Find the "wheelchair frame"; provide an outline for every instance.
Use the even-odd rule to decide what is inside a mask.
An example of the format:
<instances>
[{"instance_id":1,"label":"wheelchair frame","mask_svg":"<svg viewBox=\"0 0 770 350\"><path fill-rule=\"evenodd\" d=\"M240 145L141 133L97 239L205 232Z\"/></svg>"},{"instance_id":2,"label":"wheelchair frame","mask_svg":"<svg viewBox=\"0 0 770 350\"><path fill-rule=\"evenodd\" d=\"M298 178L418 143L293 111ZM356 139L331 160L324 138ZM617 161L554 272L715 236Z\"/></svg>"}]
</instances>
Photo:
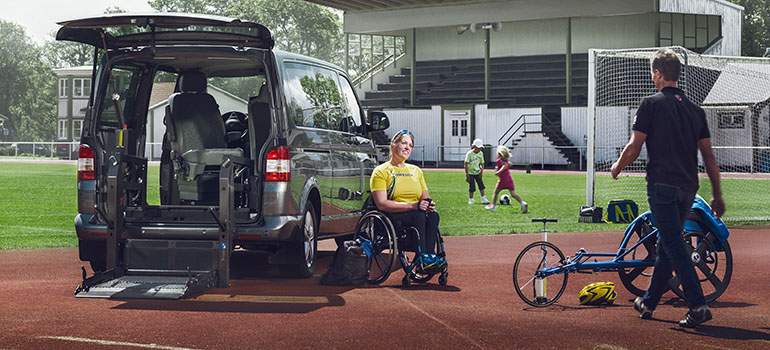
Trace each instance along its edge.
<instances>
[{"instance_id":1,"label":"wheelchair frame","mask_svg":"<svg viewBox=\"0 0 770 350\"><path fill-rule=\"evenodd\" d=\"M555 303L562 295L566 287L569 273L592 273L604 271L617 271L623 285L634 295L643 296L649 283L657 255L657 232L651 212L647 211L638 217L626 228L617 253L592 253L580 248L573 257L565 257L561 250L552 243L545 241L533 242L523 249L516 259L513 270L513 280L516 292L523 301L532 306L543 307ZM712 228L700 215L710 215L696 211L697 198L686 221L682 235L704 291L704 296L707 302L715 300L724 293L728 286L732 275L732 255L726 234ZM684 299L684 293L677 277L673 275L668 286L678 296ZM596 257L609 258L609 261L596 261ZM541 222L547 219L536 219Z\"/></svg>"},{"instance_id":2,"label":"wheelchair frame","mask_svg":"<svg viewBox=\"0 0 770 350\"><path fill-rule=\"evenodd\" d=\"M438 283L443 286L447 284L448 269L446 268L439 272L433 273L421 273L416 271L418 257L422 254L419 242L419 232L412 226L395 227L387 214L378 210L371 210L362 215L356 226L354 238L363 242L367 241L371 242L371 247L367 267L369 273L368 282L372 284L379 284L385 281L391 274L397 257L401 267L406 274L402 279L402 285L407 286L412 282L421 283L426 283L435 275L439 274ZM436 244L436 255L445 258L443 238L439 229ZM416 244L416 249L408 249L409 243ZM410 234L414 235L415 242L411 242Z\"/></svg>"}]
</instances>

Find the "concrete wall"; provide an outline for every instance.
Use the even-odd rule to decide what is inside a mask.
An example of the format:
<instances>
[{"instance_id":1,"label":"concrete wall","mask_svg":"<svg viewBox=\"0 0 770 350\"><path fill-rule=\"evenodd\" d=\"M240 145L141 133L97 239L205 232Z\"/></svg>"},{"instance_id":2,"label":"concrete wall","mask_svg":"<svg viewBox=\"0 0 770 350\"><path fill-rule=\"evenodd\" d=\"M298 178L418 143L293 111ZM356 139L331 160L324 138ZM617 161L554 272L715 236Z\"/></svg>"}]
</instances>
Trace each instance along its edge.
<instances>
[{"instance_id":1,"label":"concrete wall","mask_svg":"<svg viewBox=\"0 0 770 350\"><path fill-rule=\"evenodd\" d=\"M398 30L406 28L423 28L453 26L472 23L529 21L572 17L605 16L647 13L655 11L657 0L519 0L515 1L500 1L460 5L444 5L428 7L397 10L348 13L344 14L344 31L348 33L371 33Z\"/></svg>"},{"instance_id":2,"label":"concrete wall","mask_svg":"<svg viewBox=\"0 0 770 350\"><path fill-rule=\"evenodd\" d=\"M572 53L587 53L589 48L604 49L615 49L649 47L654 47L656 43L658 15L650 12L650 14L604 17L572 18Z\"/></svg>"},{"instance_id":3,"label":"concrete wall","mask_svg":"<svg viewBox=\"0 0 770 350\"><path fill-rule=\"evenodd\" d=\"M515 164L547 165L567 165L568 161L552 144L543 133L537 132L529 132L513 147L508 147L511 151L511 157L509 161Z\"/></svg>"},{"instance_id":4,"label":"concrete wall","mask_svg":"<svg viewBox=\"0 0 770 350\"><path fill-rule=\"evenodd\" d=\"M652 47L656 45L657 14L648 14L605 17L572 18L572 53L587 53L589 48L625 48ZM568 33L568 18L535 21L503 22L500 32L490 32L490 57L496 57L559 54L566 52ZM457 59L476 59L484 57L484 29L474 33L467 31L462 34L457 34L456 27L446 27L424 28L417 29L417 61Z\"/></svg>"}]
</instances>

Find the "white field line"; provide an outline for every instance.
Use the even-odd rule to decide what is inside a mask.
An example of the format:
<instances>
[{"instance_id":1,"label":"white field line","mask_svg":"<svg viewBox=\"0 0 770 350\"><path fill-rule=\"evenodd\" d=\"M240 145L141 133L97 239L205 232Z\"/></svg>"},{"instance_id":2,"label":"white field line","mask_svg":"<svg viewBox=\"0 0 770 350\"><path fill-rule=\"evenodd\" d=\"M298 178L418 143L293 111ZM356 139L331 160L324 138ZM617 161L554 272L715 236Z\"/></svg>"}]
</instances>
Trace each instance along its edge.
<instances>
[{"instance_id":1,"label":"white field line","mask_svg":"<svg viewBox=\"0 0 770 350\"><path fill-rule=\"evenodd\" d=\"M143 348L153 349L176 350L193 350L190 348L188 348L150 344L134 343L117 341L113 341L94 339L74 337L62 336L40 336L39 338L70 341L86 343L90 343L102 345L125 346L129 346Z\"/></svg>"}]
</instances>

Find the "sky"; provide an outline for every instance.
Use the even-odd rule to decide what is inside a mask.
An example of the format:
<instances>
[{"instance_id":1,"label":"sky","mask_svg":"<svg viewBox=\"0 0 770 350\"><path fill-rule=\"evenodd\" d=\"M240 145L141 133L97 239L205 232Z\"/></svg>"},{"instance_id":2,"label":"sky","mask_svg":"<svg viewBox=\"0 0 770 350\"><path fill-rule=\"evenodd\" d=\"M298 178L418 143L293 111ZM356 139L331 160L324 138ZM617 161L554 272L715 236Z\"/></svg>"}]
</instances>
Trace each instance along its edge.
<instances>
[{"instance_id":1,"label":"sky","mask_svg":"<svg viewBox=\"0 0 770 350\"><path fill-rule=\"evenodd\" d=\"M60 27L57 22L73 19L101 15L109 7L119 7L128 12L155 12L148 4L148 0L0 0L0 19L18 24L25 28L26 34L36 43L40 45L49 40L53 40L51 33L57 31Z\"/></svg>"}]
</instances>

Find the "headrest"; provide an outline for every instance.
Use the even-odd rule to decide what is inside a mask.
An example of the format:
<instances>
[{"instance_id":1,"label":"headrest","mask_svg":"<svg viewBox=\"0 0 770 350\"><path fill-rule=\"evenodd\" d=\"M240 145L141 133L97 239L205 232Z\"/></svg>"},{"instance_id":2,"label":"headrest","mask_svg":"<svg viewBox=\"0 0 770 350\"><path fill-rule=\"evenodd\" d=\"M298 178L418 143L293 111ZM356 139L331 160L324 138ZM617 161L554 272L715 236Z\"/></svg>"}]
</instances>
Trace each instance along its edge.
<instances>
[{"instance_id":1,"label":"headrest","mask_svg":"<svg viewBox=\"0 0 770 350\"><path fill-rule=\"evenodd\" d=\"M205 92L207 86L206 77L204 73L200 72L186 72L181 75L179 82L180 92Z\"/></svg>"},{"instance_id":2,"label":"headrest","mask_svg":"<svg viewBox=\"0 0 770 350\"><path fill-rule=\"evenodd\" d=\"M267 84L263 84L260 88L257 96L251 97L249 103L255 102L268 103L269 101L269 93L267 88Z\"/></svg>"}]
</instances>

